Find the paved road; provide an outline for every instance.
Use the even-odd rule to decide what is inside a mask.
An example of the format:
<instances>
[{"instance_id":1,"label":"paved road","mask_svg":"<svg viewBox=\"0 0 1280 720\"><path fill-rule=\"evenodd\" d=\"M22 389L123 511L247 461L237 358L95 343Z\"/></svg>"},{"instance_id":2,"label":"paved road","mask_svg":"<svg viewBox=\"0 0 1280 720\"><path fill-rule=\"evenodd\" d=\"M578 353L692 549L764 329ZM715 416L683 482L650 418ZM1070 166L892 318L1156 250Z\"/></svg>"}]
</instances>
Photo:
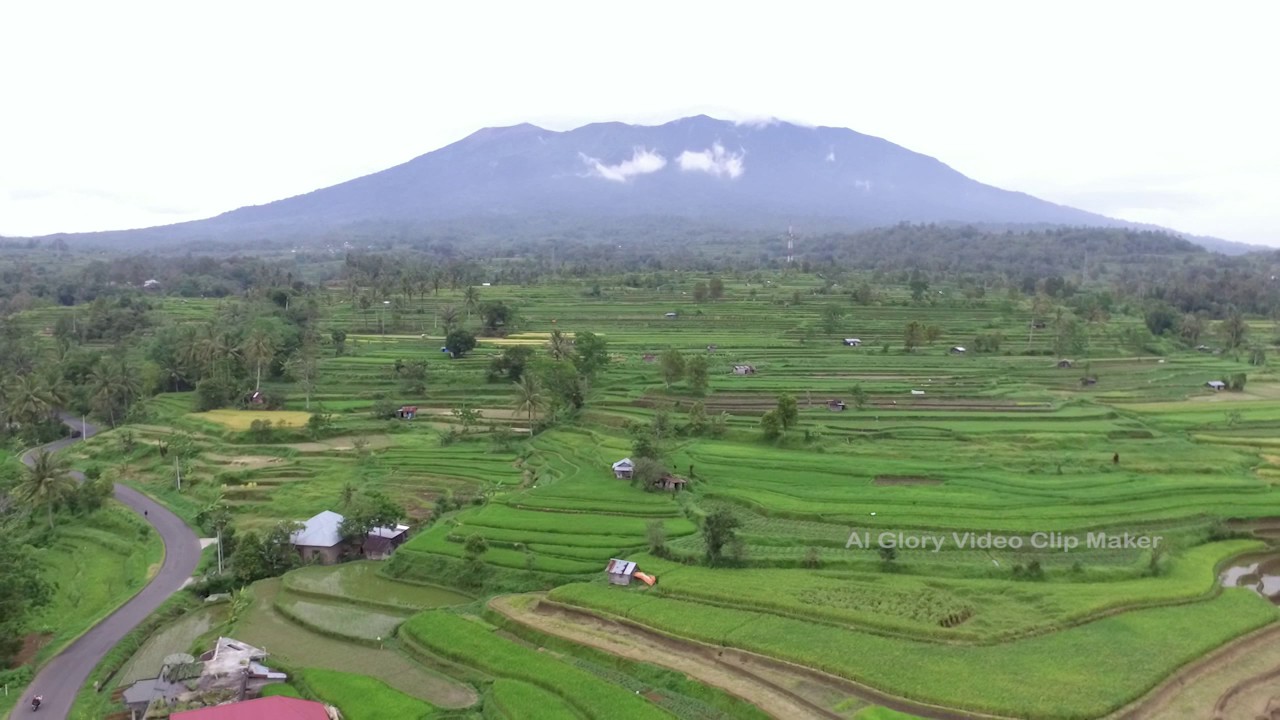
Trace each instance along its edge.
<instances>
[{"instance_id":1,"label":"paved road","mask_svg":"<svg viewBox=\"0 0 1280 720\"><path fill-rule=\"evenodd\" d=\"M148 585L126 603L79 638L44 666L29 686L27 695L12 711L10 719L66 720L76 695L93 669L124 636L157 609L167 598L180 589L194 571L201 553L198 539L185 522L162 506L139 492L117 483L114 487L114 498L147 519L164 542L165 556L161 569ZM78 438L67 438L44 446L52 452L77 442ZM37 715L31 713L29 699L36 694L43 694L44 701ZM82 430L81 419L63 414L62 421L75 430ZM87 438L98 432L95 426L86 424L83 429ZM23 463L31 464L34 451L23 456ZM83 475L75 473L83 482Z\"/></svg>"}]
</instances>

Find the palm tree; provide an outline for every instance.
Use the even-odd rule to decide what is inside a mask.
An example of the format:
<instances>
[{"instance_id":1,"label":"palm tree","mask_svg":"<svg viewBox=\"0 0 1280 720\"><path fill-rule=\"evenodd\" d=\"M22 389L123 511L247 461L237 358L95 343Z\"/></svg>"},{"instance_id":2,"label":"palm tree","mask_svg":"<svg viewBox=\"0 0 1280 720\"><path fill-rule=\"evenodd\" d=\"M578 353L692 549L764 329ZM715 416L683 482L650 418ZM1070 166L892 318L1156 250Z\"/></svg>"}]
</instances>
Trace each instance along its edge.
<instances>
[{"instance_id":1,"label":"palm tree","mask_svg":"<svg viewBox=\"0 0 1280 720\"><path fill-rule=\"evenodd\" d=\"M548 351L551 357L557 361L565 359L571 356L573 349L573 345L571 340L559 330L553 330L550 336L548 344Z\"/></svg>"},{"instance_id":2,"label":"palm tree","mask_svg":"<svg viewBox=\"0 0 1280 720\"><path fill-rule=\"evenodd\" d=\"M51 454L41 448L35 455L32 463L25 476L14 489L15 496L34 510L43 506L46 511L50 530L53 526L53 512L55 507L64 501L75 490L76 482L68 473L68 465L65 459Z\"/></svg>"},{"instance_id":3,"label":"palm tree","mask_svg":"<svg viewBox=\"0 0 1280 720\"><path fill-rule=\"evenodd\" d=\"M273 359L275 350L273 341L270 335L260 328L255 328L245 339L242 349L244 357L255 366L256 379L255 390L260 390L262 365L269 362Z\"/></svg>"},{"instance_id":4,"label":"palm tree","mask_svg":"<svg viewBox=\"0 0 1280 720\"><path fill-rule=\"evenodd\" d=\"M22 424L35 424L50 416L53 409L40 378L33 373L18 375L8 387L9 415Z\"/></svg>"},{"instance_id":5,"label":"palm tree","mask_svg":"<svg viewBox=\"0 0 1280 720\"><path fill-rule=\"evenodd\" d=\"M478 289L473 286L468 286L464 292L463 297L463 302L467 312L467 319L469 320L472 311L478 307L480 297Z\"/></svg>"},{"instance_id":6,"label":"palm tree","mask_svg":"<svg viewBox=\"0 0 1280 720\"><path fill-rule=\"evenodd\" d=\"M539 410L545 401L537 381L531 373L524 373L520 380L514 383L516 390L516 412L527 412L529 421L530 433L532 434L535 413Z\"/></svg>"}]
</instances>

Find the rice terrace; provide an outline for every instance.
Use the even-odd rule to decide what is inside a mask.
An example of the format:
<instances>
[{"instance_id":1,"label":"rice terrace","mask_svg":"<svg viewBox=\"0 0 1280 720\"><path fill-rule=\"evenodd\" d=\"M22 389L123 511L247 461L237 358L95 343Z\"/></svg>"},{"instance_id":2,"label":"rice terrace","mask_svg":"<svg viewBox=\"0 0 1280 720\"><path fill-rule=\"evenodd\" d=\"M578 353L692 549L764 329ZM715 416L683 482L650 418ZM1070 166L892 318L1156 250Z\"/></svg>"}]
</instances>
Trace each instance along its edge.
<instances>
[{"instance_id":1,"label":"rice terrace","mask_svg":"<svg viewBox=\"0 0 1280 720\"><path fill-rule=\"evenodd\" d=\"M346 717L373 717L369 697L410 717L947 718L1251 717L1274 702L1262 688L1280 662L1264 639L1275 636L1280 493L1273 435L1280 426L1280 380L1258 356L1273 340L1270 322L1240 319L1254 348L1199 351L1174 335L1153 335L1140 305L1114 301L1106 315L1086 322L1084 304L1107 299L1085 288L1063 297L990 289L982 295L940 273L924 295L911 277L797 269L544 277L534 282L459 282L436 289L374 281L383 255L367 254L309 266L333 279L288 288L288 298L141 296L145 311L119 356L148 368L128 397L90 390L83 403L104 427L59 453L73 468L147 492L209 539L194 586L173 598L96 669L77 698L72 717L124 717L129 698L177 652L197 657L220 636L266 650L266 663L288 675L287 692L338 706ZM67 358L121 352L69 329L120 314L123 298L83 306L38 305L11 315L4 326L22 352ZM99 537L103 553L137 533L152 548L155 536L109 513L75 521L81 501L63 501L53 523L59 542L40 551L57 583L76 583L76 538ZM26 622L32 638L46 638L56 616L91 623L102 603L48 606ZM209 699L175 694L142 703L174 713ZM336 547L308 540L331 514ZM392 307L379 321L361 307L367 293ZM232 362L182 348L236 347ZM476 264L456 270L502 279Z\"/></svg>"}]
</instances>

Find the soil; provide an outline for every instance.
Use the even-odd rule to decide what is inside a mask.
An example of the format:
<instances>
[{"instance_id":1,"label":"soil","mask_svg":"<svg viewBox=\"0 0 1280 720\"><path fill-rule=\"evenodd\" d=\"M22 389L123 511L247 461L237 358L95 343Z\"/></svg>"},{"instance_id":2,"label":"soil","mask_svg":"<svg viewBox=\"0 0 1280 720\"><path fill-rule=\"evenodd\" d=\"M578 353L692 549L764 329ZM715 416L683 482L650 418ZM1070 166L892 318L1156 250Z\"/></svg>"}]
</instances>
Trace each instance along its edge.
<instances>
[{"instance_id":1,"label":"soil","mask_svg":"<svg viewBox=\"0 0 1280 720\"><path fill-rule=\"evenodd\" d=\"M622 621L615 621L540 598L535 607L523 606L513 601L516 596L499 596L489 602L490 608L515 621L544 633L632 660L653 664L681 672L703 683L714 686L758 707L775 718L843 718L870 704L881 705L923 717L941 720L964 720L986 716L921 705L880 693L842 678L741 650L719 647L666 635Z\"/></svg>"},{"instance_id":2,"label":"soil","mask_svg":"<svg viewBox=\"0 0 1280 720\"><path fill-rule=\"evenodd\" d=\"M890 486L899 485L941 485L945 481L932 478L913 476L880 475L874 479L873 484L878 485Z\"/></svg>"},{"instance_id":3,"label":"soil","mask_svg":"<svg viewBox=\"0 0 1280 720\"><path fill-rule=\"evenodd\" d=\"M31 662L35 657L39 650L48 643L53 634L45 633L32 633L27 635L23 638L21 648L14 658L11 667L20 667Z\"/></svg>"},{"instance_id":4,"label":"soil","mask_svg":"<svg viewBox=\"0 0 1280 720\"><path fill-rule=\"evenodd\" d=\"M348 451L354 449L353 443L357 436L341 436L318 442L307 442L288 444L283 446L304 452ZM372 435L364 437L368 444L368 449L380 449L393 445L391 438L385 435Z\"/></svg>"}]
</instances>

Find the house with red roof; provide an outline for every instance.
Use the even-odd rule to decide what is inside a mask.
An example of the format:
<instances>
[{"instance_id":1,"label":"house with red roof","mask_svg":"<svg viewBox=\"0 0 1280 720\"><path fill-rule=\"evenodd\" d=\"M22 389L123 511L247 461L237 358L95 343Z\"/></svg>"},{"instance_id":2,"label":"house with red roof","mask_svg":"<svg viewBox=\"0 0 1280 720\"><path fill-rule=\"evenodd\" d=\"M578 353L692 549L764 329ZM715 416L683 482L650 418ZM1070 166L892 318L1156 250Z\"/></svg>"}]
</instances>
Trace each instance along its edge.
<instances>
[{"instance_id":1,"label":"house with red roof","mask_svg":"<svg viewBox=\"0 0 1280 720\"><path fill-rule=\"evenodd\" d=\"M281 696L274 696L174 713L170 716L171 720L332 720L325 704Z\"/></svg>"}]
</instances>

